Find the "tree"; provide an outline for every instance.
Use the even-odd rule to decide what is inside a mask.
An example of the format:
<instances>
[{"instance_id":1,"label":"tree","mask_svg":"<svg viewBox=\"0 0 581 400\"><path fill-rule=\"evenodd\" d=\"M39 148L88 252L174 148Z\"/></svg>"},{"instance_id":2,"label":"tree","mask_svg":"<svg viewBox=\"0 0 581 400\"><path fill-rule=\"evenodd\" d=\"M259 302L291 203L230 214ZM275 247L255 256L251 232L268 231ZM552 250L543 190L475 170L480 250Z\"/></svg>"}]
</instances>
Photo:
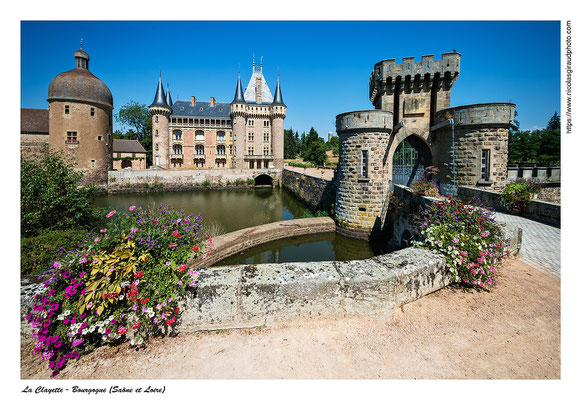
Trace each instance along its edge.
<instances>
[{"instance_id":1,"label":"tree","mask_svg":"<svg viewBox=\"0 0 581 400\"><path fill-rule=\"evenodd\" d=\"M518 122L515 118L515 126L509 130L508 145L508 159L509 163L527 163L558 164L560 161L560 116L555 112L547 124L547 128L541 130L527 131L520 131Z\"/></svg>"},{"instance_id":2,"label":"tree","mask_svg":"<svg viewBox=\"0 0 581 400\"><path fill-rule=\"evenodd\" d=\"M127 129L126 133L117 132L121 133L119 139L127 139L138 140L146 150L146 156L147 164L151 166L152 160L152 122L148 107L141 103L136 102L132 100L123 106L115 116L117 122Z\"/></svg>"},{"instance_id":3,"label":"tree","mask_svg":"<svg viewBox=\"0 0 581 400\"><path fill-rule=\"evenodd\" d=\"M66 161L61 153L52 152L46 146L36 158L31 159L21 158L21 234L25 237L34 236L44 230L59 230L80 227L91 227L99 220L95 210L92 206L95 188L78 186L84 174L74 169L74 165Z\"/></svg>"},{"instance_id":4,"label":"tree","mask_svg":"<svg viewBox=\"0 0 581 400\"><path fill-rule=\"evenodd\" d=\"M298 132L294 134L291 127L290 131L286 129L284 131L284 159L295 159L299 153Z\"/></svg>"},{"instance_id":5,"label":"tree","mask_svg":"<svg viewBox=\"0 0 581 400\"><path fill-rule=\"evenodd\" d=\"M560 118L556 111L549 121L547 125L547 131L559 131L560 133Z\"/></svg>"},{"instance_id":6,"label":"tree","mask_svg":"<svg viewBox=\"0 0 581 400\"><path fill-rule=\"evenodd\" d=\"M302 156L303 160L312 162L317 165L322 165L326 162L327 158L326 151L326 146L324 140L320 137L315 129L312 127L309 133L305 138L304 143L302 150Z\"/></svg>"}]
</instances>

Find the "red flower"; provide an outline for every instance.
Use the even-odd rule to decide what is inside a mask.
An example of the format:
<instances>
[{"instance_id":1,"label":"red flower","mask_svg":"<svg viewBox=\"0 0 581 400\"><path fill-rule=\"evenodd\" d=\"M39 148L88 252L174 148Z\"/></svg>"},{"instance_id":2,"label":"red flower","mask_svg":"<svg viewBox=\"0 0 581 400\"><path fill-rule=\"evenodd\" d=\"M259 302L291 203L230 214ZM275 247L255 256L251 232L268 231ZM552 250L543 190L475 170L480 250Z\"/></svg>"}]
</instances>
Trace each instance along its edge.
<instances>
[{"instance_id":1,"label":"red flower","mask_svg":"<svg viewBox=\"0 0 581 400\"><path fill-rule=\"evenodd\" d=\"M172 235L173 236L177 239L178 237L179 239L181 235L180 234L178 230L177 230L173 232Z\"/></svg>"},{"instance_id":2,"label":"red flower","mask_svg":"<svg viewBox=\"0 0 581 400\"><path fill-rule=\"evenodd\" d=\"M144 304L145 304L151 299L149 298L143 298L142 300L141 298L141 303Z\"/></svg>"},{"instance_id":3,"label":"red flower","mask_svg":"<svg viewBox=\"0 0 581 400\"><path fill-rule=\"evenodd\" d=\"M136 271L134 274L135 278L139 278L143 276L143 271Z\"/></svg>"},{"instance_id":4,"label":"red flower","mask_svg":"<svg viewBox=\"0 0 581 400\"><path fill-rule=\"evenodd\" d=\"M139 328L141 324L139 323L141 322L135 322L132 327L135 330Z\"/></svg>"},{"instance_id":5,"label":"red flower","mask_svg":"<svg viewBox=\"0 0 581 400\"><path fill-rule=\"evenodd\" d=\"M198 245L194 245L192 248L192 251L195 252L199 250L199 249Z\"/></svg>"},{"instance_id":6,"label":"red flower","mask_svg":"<svg viewBox=\"0 0 581 400\"><path fill-rule=\"evenodd\" d=\"M127 333L128 329L129 328L123 327L119 327L117 331L118 334L123 335Z\"/></svg>"},{"instance_id":7,"label":"red flower","mask_svg":"<svg viewBox=\"0 0 581 400\"><path fill-rule=\"evenodd\" d=\"M183 272L185 270L189 267L186 266L188 265L182 264L179 266L179 270Z\"/></svg>"},{"instance_id":8,"label":"red flower","mask_svg":"<svg viewBox=\"0 0 581 400\"><path fill-rule=\"evenodd\" d=\"M175 317L174 317L170 319L169 318L166 322L166 325L170 325L174 323L175 321Z\"/></svg>"}]
</instances>

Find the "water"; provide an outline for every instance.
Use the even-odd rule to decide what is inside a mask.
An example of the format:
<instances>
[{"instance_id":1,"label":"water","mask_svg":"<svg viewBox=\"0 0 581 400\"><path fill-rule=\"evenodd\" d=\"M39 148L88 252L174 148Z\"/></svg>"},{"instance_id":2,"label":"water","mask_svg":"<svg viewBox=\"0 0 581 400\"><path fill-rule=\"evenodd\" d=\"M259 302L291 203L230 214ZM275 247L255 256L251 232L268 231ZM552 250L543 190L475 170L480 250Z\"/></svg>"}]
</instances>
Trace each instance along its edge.
<instances>
[{"instance_id":1,"label":"water","mask_svg":"<svg viewBox=\"0 0 581 400\"><path fill-rule=\"evenodd\" d=\"M284 220L300 218L307 209L302 203L285 190L274 188L256 188L252 189L228 190L204 190L169 192L131 193L99 196L95 201L94 206L126 211L131 205L149 207L163 203L176 208L201 215L214 236L253 226ZM333 233L311 235L279 240L255 247L221 262L220 265L230 265L271 262L316 261L328 261L362 259L381 254L384 250L373 247L369 242L352 239Z\"/></svg>"}]
</instances>

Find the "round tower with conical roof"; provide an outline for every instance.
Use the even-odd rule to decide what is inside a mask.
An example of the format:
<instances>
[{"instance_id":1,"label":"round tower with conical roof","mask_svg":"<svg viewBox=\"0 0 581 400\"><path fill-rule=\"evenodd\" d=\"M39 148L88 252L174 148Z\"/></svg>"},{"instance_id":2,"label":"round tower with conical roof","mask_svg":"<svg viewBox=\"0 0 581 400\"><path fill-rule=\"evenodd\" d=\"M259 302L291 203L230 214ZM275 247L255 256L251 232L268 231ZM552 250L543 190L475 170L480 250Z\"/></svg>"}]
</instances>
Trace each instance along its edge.
<instances>
[{"instance_id":1,"label":"round tower with conical roof","mask_svg":"<svg viewBox=\"0 0 581 400\"><path fill-rule=\"evenodd\" d=\"M230 114L232 119L235 148L235 155L232 166L235 168L245 168L245 160L244 160L246 149L246 128L248 112L247 105L243 94L240 76L238 72L238 80L234 99L231 104Z\"/></svg>"},{"instance_id":2,"label":"round tower with conical roof","mask_svg":"<svg viewBox=\"0 0 581 400\"><path fill-rule=\"evenodd\" d=\"M272 129L272 135L273 141L272 143L274 159L274 164L275 168L283 168L284 164L284 120L286 116L286 106L283 102L279 79L277 76L277 85L273 102L271 107Z\"/></svg>"},{"instance_id":3,"label":"round tower with conical roof","mask_svg":"<svg viewBox=\"0 0 581 400\"><path fill-rule=\"evenodd\" d=\"M76 64L74 69L62 73L53 78L48 87L49 117L49 145L52 150L61 151L75 164L77 169L85 172L83 183L107 184L108 171L112 169L112 123L113 97L108 87L89 71L89 56L82 48L81 42L81 48L74 53Z\"/></svg>"},{"instance_id":4,"label":"round tower with conical roof","mask_svg":"<svg viewBox=\"0 0 581 400\"><path fill-rule=\"evenodd\" d=\"M161 72L160 73L156 93L153 102L149 107L150 114L152 115L152 132L153 138L152 142L153 152L153 166L163 168L169 168L169 151L170 147L169 124L169 117L172 113L172 109L168 101L171 103L171 97L169 93L169 88L166 96L162 83Z\"/></svg>"}]
</instances>

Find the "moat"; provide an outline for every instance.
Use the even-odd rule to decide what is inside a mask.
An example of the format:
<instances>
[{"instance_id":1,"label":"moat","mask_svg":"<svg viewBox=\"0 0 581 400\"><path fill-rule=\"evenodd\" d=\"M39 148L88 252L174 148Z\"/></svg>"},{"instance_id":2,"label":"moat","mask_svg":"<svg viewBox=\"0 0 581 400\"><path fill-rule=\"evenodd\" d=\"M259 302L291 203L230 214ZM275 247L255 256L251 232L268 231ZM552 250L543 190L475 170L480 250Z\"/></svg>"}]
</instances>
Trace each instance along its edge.
<instances>
[{"instance_id":1,"label":"moat","mask_svg":"<svg viewBox=\"0 0 581 400\"><path fill-rule=\"evenodd\" d=\"M301 218L308 209L303 203L284 190L270 187L262 188L231 190L204 190L165 192L133 193L99 196L93 205L110 209L125 210L132 206L149 207L163 203L185 211L200 214L211 229L214 234L221 234L249 227L285 220ZM315 261L336 261L364 259L380 254L384 251L366 241L353 239L333 233L325 233L280 240L261 245L229 258L220 262L219 265L227 265L273 262Z\"/></svg>"}]
</instances>

